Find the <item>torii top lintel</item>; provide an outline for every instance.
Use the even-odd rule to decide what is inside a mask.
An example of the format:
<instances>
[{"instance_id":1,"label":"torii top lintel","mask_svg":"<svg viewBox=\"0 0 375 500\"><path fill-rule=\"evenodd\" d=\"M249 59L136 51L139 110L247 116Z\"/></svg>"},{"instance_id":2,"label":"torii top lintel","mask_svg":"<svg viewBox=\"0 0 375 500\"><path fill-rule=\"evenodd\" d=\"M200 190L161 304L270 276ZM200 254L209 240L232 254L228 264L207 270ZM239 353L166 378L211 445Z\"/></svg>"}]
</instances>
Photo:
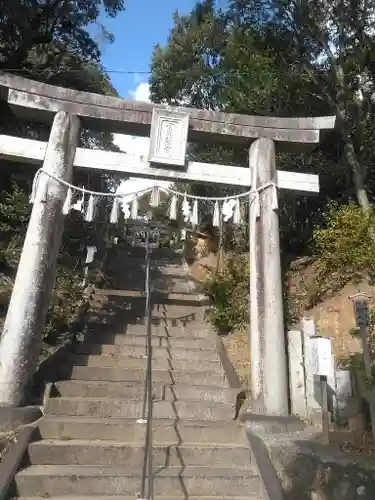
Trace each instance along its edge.
<instances>
[{"instance_id":1,"label":"torii top lintel","mask_svg":"<svg viewBox=\"0 0 375 500\"><path fill-rule=\"evenodd\" d=\"M129 100L69 89L50 85L20 77L12 74L0 71L0 86L3 94L14 113L37 120L52 121L53 115L61 110L76 114L91 126L110 132L144 136L149 136L154 107L168 111L182 111L189 114L189 139L203 141L216 140L223 143L233 142L245 145L260 137L266 137L281 143L296 143L304 147L318 143L320 131L335 128L335 116L304 118L279 118L236 114L182 107L174 107Z\"/></svg>"}]
</instances>

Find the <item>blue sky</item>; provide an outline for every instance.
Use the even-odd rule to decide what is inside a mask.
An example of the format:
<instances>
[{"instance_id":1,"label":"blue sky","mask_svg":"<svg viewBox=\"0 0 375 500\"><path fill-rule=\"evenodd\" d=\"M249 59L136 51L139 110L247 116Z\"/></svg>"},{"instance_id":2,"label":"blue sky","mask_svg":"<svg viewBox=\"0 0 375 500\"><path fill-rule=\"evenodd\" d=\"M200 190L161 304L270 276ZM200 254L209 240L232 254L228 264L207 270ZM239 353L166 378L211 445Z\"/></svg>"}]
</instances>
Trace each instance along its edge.
<instances>
[{"instance_id":1,"label":"blue sky","mask_svg":"<svg viewBox=\"0 0 375 500\"><path fill-rule=\"evenodd\" d=\"M114 19L103 18L103 23L115 36L115 41L112 45L107 44L103 48L102 60L105 67L109 70L130 71L139 74L110 73L113 84L122 97L127 98L134 97L134 93L139 84L147 82L149 76L143 73L148 71L152 56L154 44L159 43L165 46L170 30L173 25L172 15L178 9L180 13L189 13L195 4L197 0L125 0L126 11Z\"/></svg>"},{"instance_id":2,"label":"blue sky","mask_svg":"<svg viewBox=\"0 0 375 500\"><path fill-rule=\"evenodd\" d=\"M121 96L126 99L135 99L145 101L149 100L148 72L150 65L154 46L157 42L165 46L173 23L173 14L178 9L180 13L189 13L195 4L197 0L125 0L127 7L126 11L114 19L103 18L102 21L106 28L115 35L115 43L104 45L102 49L102 63L109 72L114 86ZM149 144L148 138L138 138L115 133L114 141L123 151L131 155L147 155ZM120 184L119 191L123 193L130 193L147 188L155 184L154 180L132 178ZM158 182L157 184L166 185L171 183ZM129 71L133 74L125 74Z\"/></svg>"}]
</instances>

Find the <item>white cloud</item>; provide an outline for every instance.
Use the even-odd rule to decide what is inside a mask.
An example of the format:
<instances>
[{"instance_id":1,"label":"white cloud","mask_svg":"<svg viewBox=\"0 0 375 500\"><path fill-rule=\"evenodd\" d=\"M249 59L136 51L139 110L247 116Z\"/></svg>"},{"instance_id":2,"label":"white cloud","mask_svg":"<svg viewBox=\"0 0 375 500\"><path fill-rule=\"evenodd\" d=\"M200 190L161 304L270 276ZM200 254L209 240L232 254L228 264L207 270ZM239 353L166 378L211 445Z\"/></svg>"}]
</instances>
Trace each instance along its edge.
<instances>
[{"instance_id":1,"label":"white cloud","mask_svg":"<svg viewBox=\"0 0 375 500\"><path fill-rule=\"evenodd\" d=\"M140 156L141 155L147 155L149 147L149 138L145 137L138 137L121 134L114 134L113 142L124 152L130 155ZM128 180L121 182L121 183L117 191L122 194L133 193L151 187L156 184L167 187L167 186L171 185L171 182L165 181L156 181L152 179L130 178ZM140 82L134 91L128 92L134 100L145 102L150 102L150 93L149 84L145 82Z\"/></svg>"},{"instance_id":2,"label":"white cloud","mask_svg":"<svg viewBox=\"0 0 375 500\"><path fill-rule=\"evenodd\" d=\"M149 145L149 138L145 137L136 137L128 135L120 134L114 134L113 142L120 148L120 150L130 155L144 155L147 153Z\"/></svg>"},{"instance_id":3,"label":"white cloud","mask_svg":"<svg viewBox=\"0 0 375 500\"><path fill-rule=\"evenodd\" d=\"M145 102L151 102L150 99L150 88L149 84L145 82L140 82L135 90L136 91L130 91L129 93L134 100Z\"/></svg>"}]
</instances>

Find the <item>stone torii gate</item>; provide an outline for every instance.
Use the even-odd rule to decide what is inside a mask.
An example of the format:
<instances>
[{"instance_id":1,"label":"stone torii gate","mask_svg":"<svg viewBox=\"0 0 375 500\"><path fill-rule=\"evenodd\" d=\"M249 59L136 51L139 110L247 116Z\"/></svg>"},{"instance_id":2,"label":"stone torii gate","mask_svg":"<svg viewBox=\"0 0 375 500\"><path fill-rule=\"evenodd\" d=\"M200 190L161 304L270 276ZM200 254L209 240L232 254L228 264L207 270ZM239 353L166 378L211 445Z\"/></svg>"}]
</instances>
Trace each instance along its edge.
<instances>
[{"instance_id":1,"label":"stone torii gate","mask_svg":"<svg viewBox=\"0 0 375 500\"><path fill-rule=\"evenodd\" d=\"M134 176L181 181L196 181L258 188L257 203L250 204L251 264L250 307L251 313L250 329L252 394L257 410L270 415L288 415L288 389L282 294L278 216L275 204L275 189L261 189L266 185L299 192L319 192L319 176L275 170L275 144L285 143L289 147L310 148L319 142L320 131L334 128L335 117L303 118L276 118L233 114L180 107L173 107L130 101L57 87L0 72L1 94L15 115L52 124L48 143L15 137L0 135L0 158L37 165L59 178L70 181L74 167ZM59 183L50 179L46 200L37 198L33 206L0 344L0 405L17 406L22 402L24 387L35 371L40 348L41 337L55 277L56 258L64 226L64 216L60 213L67 190ZM77 143L81 124L111 132L150 137L150 151L138 157L125 154L78 148ZM186 161L186 141L214 141L249 146L249 168L228 166Z\"/></svg>"}]
</instances>

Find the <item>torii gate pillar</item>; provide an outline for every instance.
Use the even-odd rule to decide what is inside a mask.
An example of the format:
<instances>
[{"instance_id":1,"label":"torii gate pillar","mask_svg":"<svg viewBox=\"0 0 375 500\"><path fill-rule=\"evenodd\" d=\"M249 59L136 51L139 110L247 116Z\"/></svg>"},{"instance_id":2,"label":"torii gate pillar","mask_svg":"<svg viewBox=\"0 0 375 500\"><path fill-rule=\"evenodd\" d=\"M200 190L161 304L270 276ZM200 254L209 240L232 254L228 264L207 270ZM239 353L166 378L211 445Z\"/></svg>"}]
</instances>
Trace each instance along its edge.
<instances>
[{"instance_id":1,"label":"torii gate pillar","mask_svg":"<svg viewBox=\"0 0 375 500\"><path fill-rule=\"evenodd\" d=\"M46 189L46 179L44 175L36 187L36 195L26 235L3 330L0 346L0 404L4 406L18 406L23 400L25 386L35 372L39 355L42 333L55 279L56 262L64 226L64 217L61 210L66 194L66 187L49 178ZM43 165L44 169L58 178L70 181L72 176L74 159L80 128L79 118L64 111L59 111L55 115Z\"/></svg>"},{"instance_id":2,"label":"torii gate pillar","mask_svg":"<svg viewBox=\"0 0 375 500\"><path fill-rule=\"evenodd\" d=\"M272 185L268 188L259 191L259 206L252 198L250 206L250 310L251 314L250 329L251 382L254 411L270 415L286 416L289 412L288 401L287 360L285 346L282 281L280 252L279 219L275 202L275 190ZM249 166L251 171L252 189L257 189L277 181L277 173L275 163L275 143L270 139L262 138L255 141L250 147L249 160Z\"/></svg>"}]
</instances>

